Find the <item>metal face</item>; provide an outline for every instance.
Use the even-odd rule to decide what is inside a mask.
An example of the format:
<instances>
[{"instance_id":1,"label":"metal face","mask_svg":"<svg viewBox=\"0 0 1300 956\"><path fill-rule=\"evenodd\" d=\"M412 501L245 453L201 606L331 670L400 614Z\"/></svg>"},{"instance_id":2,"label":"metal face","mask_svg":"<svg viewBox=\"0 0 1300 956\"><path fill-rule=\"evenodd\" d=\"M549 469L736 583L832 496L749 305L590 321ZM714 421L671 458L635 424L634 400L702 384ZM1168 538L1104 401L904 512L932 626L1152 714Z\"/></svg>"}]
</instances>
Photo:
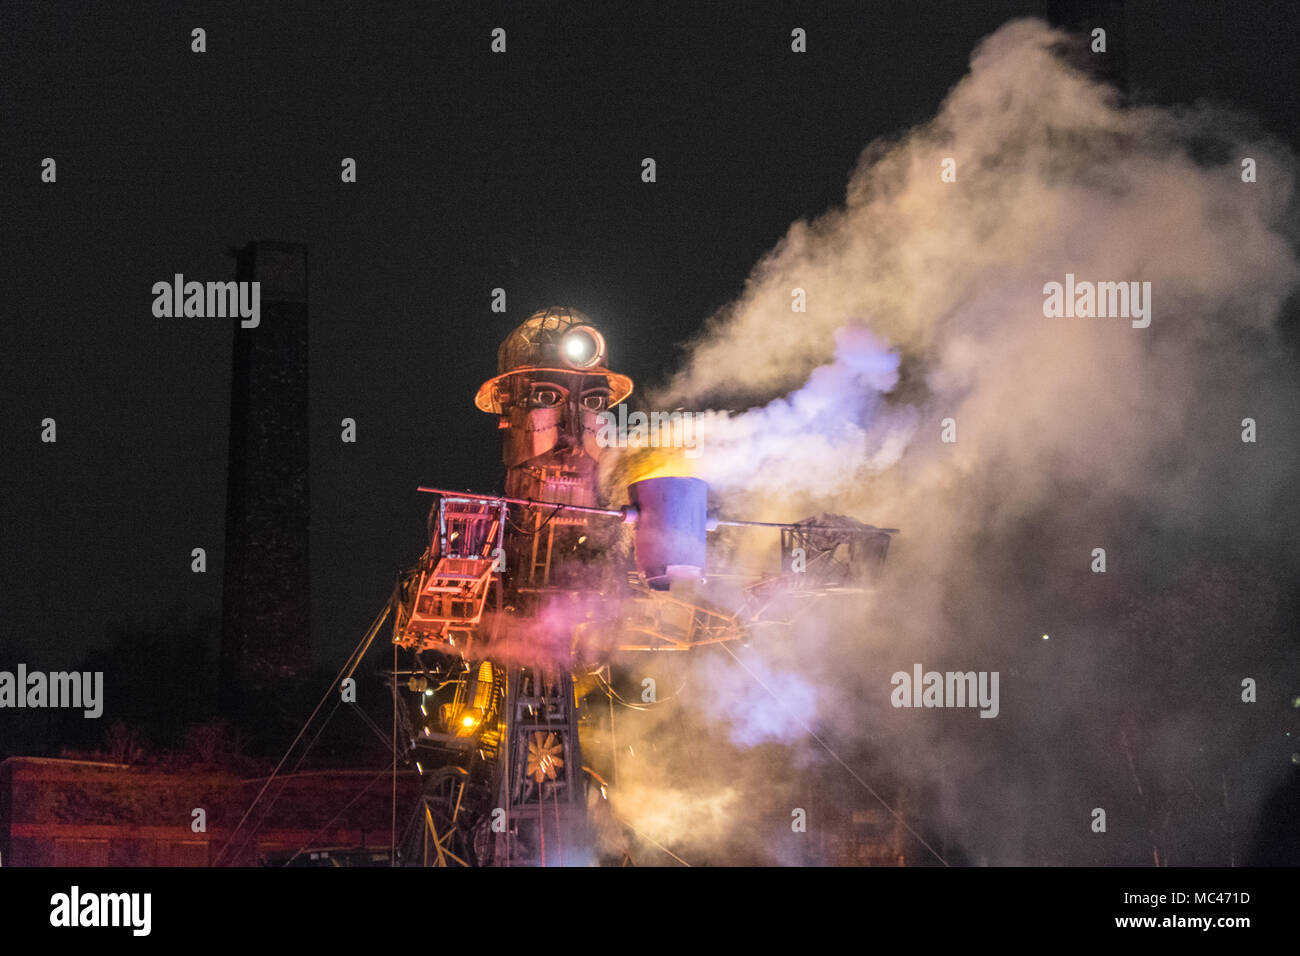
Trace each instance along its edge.
<instances>
[{"instance_id":1,"label":"metal face","mask_svg":"<svg viewBox=\"0 0 1300 956\"><path fill-rule=\"evenodd\" d=\"M597 440L601 422L599 416L609 405L610 391L603 377L545 370L536 375L526 374L515 376L512 381L508 403L503 403L503 424L506 431L504 455L506 467L513 468L526 464L543 464L536 460L551 453L571 458L580 454L597 461L602 450Z\"/></svg>"}]
</instances>

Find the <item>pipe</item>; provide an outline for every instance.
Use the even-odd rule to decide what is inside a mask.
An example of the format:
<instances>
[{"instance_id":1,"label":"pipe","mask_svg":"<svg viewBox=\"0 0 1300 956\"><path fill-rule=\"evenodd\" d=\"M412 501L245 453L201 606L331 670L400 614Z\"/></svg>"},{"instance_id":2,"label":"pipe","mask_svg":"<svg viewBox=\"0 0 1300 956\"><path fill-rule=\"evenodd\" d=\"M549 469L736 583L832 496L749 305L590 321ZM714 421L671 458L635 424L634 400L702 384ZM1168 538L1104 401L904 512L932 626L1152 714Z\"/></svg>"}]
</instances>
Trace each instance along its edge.
<instances>
[{"instance_id":1,"label":"pipe","mask_svg":"<svg viewBox=\"0 0 1300 956\"><path fill-rule=\"evenodd\" d=\"M557 508L561 510L619 518L626 523L635 522L638 516L637 509L631 505L618 509L606 509L498 495L488 495L422 486L416 489L421 493L437 494L455 500L468 500L502 502L536 508ZM708 531L720 526L787 528L814 531L827 531L842 532L849 530L841 526L808 525L794 522L781 523L726 519L710 517ZM899 529L864 526L863 530L894 534L899 533Z\"/></svg>"},{"instance_id":2,"label":"pipe","mask_svg":"<svg viewBox=\"0 0 1300 956\"><path fill-rule=\"evenodd\" d=\"M530 507L545 508L558 508L562 510L622 518L627 521L630 509L604 509L592 507L509 497L501 495L486 495L419 486L417 492L437 494L453 500L472 500L502 502Z\"/></svg>"}]
</instances>

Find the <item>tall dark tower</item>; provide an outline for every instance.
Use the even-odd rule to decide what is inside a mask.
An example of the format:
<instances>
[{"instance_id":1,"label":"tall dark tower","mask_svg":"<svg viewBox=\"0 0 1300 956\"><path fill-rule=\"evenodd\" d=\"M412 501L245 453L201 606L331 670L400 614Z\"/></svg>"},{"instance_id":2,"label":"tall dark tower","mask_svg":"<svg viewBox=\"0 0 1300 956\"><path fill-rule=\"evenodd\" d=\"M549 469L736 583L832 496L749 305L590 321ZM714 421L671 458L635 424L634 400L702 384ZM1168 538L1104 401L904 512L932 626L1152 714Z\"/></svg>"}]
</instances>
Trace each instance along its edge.
<instances>
[{"instance_id":1,"label":"tall dark tower","mask_svg":"<svg viewBox=\"0 0 1300 956\"><path fill-rule=\"evenodd\" d=\"M1112 85L1122 92L1127 92L1127 51L1124 1L1120 0L1047 0L1048 21L1054 26L1070 32L1071 38L1064 51L1067 59L1078 68ZM1105 52L1094 51L1094 30L1104 30Z\"/></svg>"},{"instance_id":2,"label":"tall dark tower","mask_svg":"<svg viewBox=\"0 0 1300 956\"><path fill-rule=\"evenodd\" d=\"M221 699L224 714L249 718L244 705L284 686L310 668L308 370L307 250L304 245L255 241L236 251L238 282L260 282L260 325L235 329L231 403L223 600Z\"/></svg>"}]
</instances>

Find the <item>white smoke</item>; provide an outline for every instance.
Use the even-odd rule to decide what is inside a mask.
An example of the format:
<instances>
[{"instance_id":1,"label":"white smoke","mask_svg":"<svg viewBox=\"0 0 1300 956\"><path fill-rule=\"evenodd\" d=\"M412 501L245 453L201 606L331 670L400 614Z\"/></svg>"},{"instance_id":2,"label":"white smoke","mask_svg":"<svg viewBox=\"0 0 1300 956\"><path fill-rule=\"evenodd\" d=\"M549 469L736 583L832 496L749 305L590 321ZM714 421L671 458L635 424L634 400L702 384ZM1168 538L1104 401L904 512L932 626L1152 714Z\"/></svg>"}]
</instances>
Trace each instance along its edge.
<instances>
[{"instance_id":1,"label":"white smoke","mask_svg":"<svg viewBox=\"0 0 1300 956\"><path fill-rule=\"evenodd\" d=\"M834 330L835 360L814 370L803 387L789 395L739 415L713 411L697 418L696 439L701 454L693 470L717 491L789 492L794 486L815 495L835 495L852 479L894 465L915 430L917 417L913 409L905 408L883 415L883 395L897 385L899 357L887 349L873 333L862 325L850 324ZM792 465L798 462L797 477L792 485Z\"/></svg>"},{"instance_id":2,"label":"white smoke","mask_svg":"<svg viewBox=\"0 0 1300 956\"><path fill-rule=\"evenodd\" d=\"M1296 364L1277 333L1280 314L1297 287L1295 157L1240 116L1204 104L1175 109L1119 103L1116 93L1067 68L1051 51L1060 36L1038 21L1013 21L980 44L964 77L928 124L866 148L840 208L795 226L755 268L740 299L712 319L679 373L653 400L657 407L754 407L704 416L695 466L729 515L785 521L828 510L902 530L891 551L889 577L873 604L809 615L763 670L788 669L790 686L817 688L814 720L844 747L867 738L882 756L880 768L925 797L917 826L943 829L974 858L1004 862L1142 862L1162 853L1220 863L1217 816L1179 804L1183 783L1157 768L1180 765L1197 799L1210 771L1250 795L1233 818L1240 829L1282 769L1242 704L1231 710L1242 675L1269 675L1276 696L1296 677L1294 654L1279 634L1275 553L1286 553L1297 529ZM889 674L917 663L1003 671L1001 718L889 709ZM1151 282L1152 324L1142 330L1119 318L1045 318L1044 285L1070 273L1085 282ZM686 717L701 734L721 721L746 745L771 738L751 712L762 693L741 670L696 663L710 690ZM1129 811L1108 851L1088 841L1088 810L1103 803ZM1094 547L1108 550L1107 574L1090 572ZM1143 609L1164 601L1182 611L1156 619ZM1242 160L1255 160L1259 182L1242 182ZM735 767L718 742L704 760ZM1240 440L1245 418L1256 421L1258 441ZM955 159L956 182L941 180L943 160ZM807 295L807 313L791 311L799 289Z\"/></svg>"}]
</instances>

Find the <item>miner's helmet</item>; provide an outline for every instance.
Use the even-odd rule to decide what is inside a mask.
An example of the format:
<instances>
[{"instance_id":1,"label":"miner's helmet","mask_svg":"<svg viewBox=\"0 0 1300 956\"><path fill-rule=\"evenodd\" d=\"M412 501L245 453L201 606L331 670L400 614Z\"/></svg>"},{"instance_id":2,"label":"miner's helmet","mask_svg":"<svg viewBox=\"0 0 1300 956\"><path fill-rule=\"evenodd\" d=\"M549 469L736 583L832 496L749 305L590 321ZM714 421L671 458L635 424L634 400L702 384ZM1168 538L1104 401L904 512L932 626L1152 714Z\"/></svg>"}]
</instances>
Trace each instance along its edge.
<instances>
[{"instance_id":1,"label":"miner's helmet","mask_svg":"<svg viewBox=\"0 0 1300 956\"><path fill-rule=\"evenodd\" d=\"M516 400L515 383L522 377L551 372L603 380L610 393L607 406L612 406L627 398L632 392L632 381L627 376L609 371L605 366L606 351L604 338L581 312L570 308L554 307L536 312L508 336L500 347L498 355L498 374L484 383L477 392L475 403L481 411L502 414L504 406Z\"/></svg>"}]
</instances>

